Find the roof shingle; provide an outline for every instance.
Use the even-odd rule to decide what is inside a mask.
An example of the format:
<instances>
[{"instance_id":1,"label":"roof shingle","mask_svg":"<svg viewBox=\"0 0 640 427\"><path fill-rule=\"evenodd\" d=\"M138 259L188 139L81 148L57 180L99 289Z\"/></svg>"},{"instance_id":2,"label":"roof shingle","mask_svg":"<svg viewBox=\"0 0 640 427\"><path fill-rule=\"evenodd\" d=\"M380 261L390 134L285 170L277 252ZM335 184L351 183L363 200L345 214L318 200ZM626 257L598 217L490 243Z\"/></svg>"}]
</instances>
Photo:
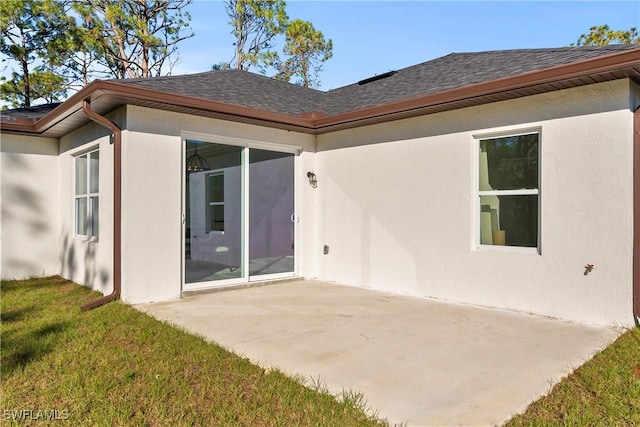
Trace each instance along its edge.
<instances>
[{"instance_id":1,"label":"roof shingle","mask_svg":"<svg viewBox=\"0 0 640 427\"><path fill-rule=\"evenodd\" d=\"M589 59L639 47L631 45L610 45L533 49L502 50L468 53L454 53L426 62L398 70L385 78L376 79L364 84L353 84L326 92L306 88L249 72L237 70L212 71L198 74L144 79L119 80L119 82L167 92L188 95L214 101L277 112L297 117L303 113L322 112L327 115L332 115L414 98L447 90Z\"/></svg>"},{"instance_id":2,"label":"roof shingle","mask_svg":"<svg viewBox=\"0 0 640 427\"><path fill-rule=\"evenodd\" d=\"M121 84L159 91L168 94L177 94L232 105L279 113L298 118L305 113L323 113L326 117L416 98L480 83L487 82L621 52L632 49L640 49L639 45L610 45L597 47L591 46L551 48L502 50L466 53L454 53L392 72L386 72L370 79L325 92L288 83L261 75L239 70L218 70L195 74L147 78L110 80ZM15 123L22 120L39 120L57 107L59 103L2 111L0 117L2 123Z\"/></svg>"},{"instance_id":3,"label":"roof shingle","mask_svg":"<svg viewBox=\"0 0 640 427\"><path fill-rule=\"evenodd\" d=\"M161 91L191 96L224 103L280 112L289 115L298 116L305 112L319 111L323 99L326 94L320 91L299 86L264 76L240 70L217 70L197 74L151 78L117 80L118 82Z\"/></svg>"},{"instance_id":4,"label":"roof shingle","mask_svg":"<svg viewBox=\"0 0 640 427\"><path fill-rule=\"evenodd\" d=\"M0 120L3 122L15 122L20 119L39 119L44 116L61 104L59 103L49 103L51 104L46 104L35 106L21 108L5 110L0 111Z\"/></svg>"},{"instance_id":5,"label":"roof shingle","mask_svg":"<svg viewBox=\"0 0 640 427\"><path fill-rule=\"evenodd\" d=\"M328 114L335 114L417 97L474 84L517 75L529 72L588 59L638 47L625 45L611 45L600 47L589 46L539 49L525 49L492 51L472 53L454 53L429 61L399 70L389 77L362 85L354 84L330 91L323 111Z\"/></svg>"}]
</instances>

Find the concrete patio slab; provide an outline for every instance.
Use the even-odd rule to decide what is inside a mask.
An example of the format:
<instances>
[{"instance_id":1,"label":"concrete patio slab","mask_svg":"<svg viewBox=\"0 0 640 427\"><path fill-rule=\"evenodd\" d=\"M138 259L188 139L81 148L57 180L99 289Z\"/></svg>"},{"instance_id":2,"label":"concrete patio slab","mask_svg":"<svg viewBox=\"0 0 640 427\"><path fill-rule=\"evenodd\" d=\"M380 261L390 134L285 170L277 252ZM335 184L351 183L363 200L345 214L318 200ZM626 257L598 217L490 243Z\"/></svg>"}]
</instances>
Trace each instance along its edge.
<instances>
[{"instance_id":1,"label":"concrete patio slab","mask_svg":"<svg viewBox=\"0 0 640 427\"><path fill-rule=\"evenodd\" d=\"M517 313L388 294L364 289L314 281L300 281L190 296L176 301L139 305L140 310L201 335L265 367L274 366L288 373L301 375L314 382L321 381L334 395L346 390L362 393L370 407L392 423L405 423L410 426L451 425L494 425L502 423L540 396L548 392L550 387L620 335L621 331L613 328L584 325Z\"/></svg>"}]
</instances>

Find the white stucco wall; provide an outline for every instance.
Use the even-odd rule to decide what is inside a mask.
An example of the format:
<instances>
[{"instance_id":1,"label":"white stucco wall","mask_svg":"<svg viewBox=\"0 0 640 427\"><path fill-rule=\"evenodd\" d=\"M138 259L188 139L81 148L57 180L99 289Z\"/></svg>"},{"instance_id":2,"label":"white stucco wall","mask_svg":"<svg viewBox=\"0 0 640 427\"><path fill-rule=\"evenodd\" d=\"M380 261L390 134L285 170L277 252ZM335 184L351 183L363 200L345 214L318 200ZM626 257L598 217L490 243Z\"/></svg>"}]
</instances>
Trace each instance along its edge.
<instances>
[{"instance_id":1,"label":"white stucco wall","mask_svg":"<svg viewBox=\"0 0 640 427\"><path fill-rule=\"evenodd\" d=\"M1 248L0 253L0 270L2 279L20 279L37 276L54 275L60 273L58 244L59 222L59 196L58 144L57 139L2 134L0 138L0 173L2 177L0 187L1 222L0 231Z\"/></svg>"},{"instance_id":2,"label":"white stucco wall","mask_svg":"<svg viewBox=\"0 0 640 427\"><path fill-rule=\"evenodd\" d=\"M60 253L60 273L63 277L106 294L113 290L113 161L114 147L111 143L111 131L104 126L91 122L60 139L60 153L58 161L60 173L59 199L60 203L59 210L60 232L58 244ZM75 235L75 208L74 204L75 186L75 157L79 155L99 148L99 230L97 240ZM124 108L106 116L121 127L124 127Z\"/></svg>"},{"instance_id":3,"label":"white stucco wall","mask_svg":"<svg viewBox=\"0 0 640 427\"><path fill-rule=\"evenodd\" d=\"M304 255L312 237L315 218L309 204L313 204L313 190L306 182L306 172L314 167L314 158L306 153L315 151L315 141L313 136L298 133L156 110L133 106L127 106L127 129L123 134L123 299L132 304L176 298L180 297L182 278L182 164L182 141L184 134L199 135L214 143L218 137L298 147L304 151L297 161L302 163L298 169L299 190L300 234L305 236L298 256L303 261L299 268L300 276L313 271L314 261Z\"/></svg>"},{"instance_id":4,"label":"white stucco wall","mask_svg":"<svg viewBox=\"0 0 640 427\"><path fill-rule=\"evenodd\" d=\"M179 298L182 280L182 137L200 135L209 141L230 139L301 148L296 167L298 275L400 293L528 312L587 323L632 325L632 149L633 109L640 101L640 88L627 80L623 80L316 136L132 106L120 109L108 117L123 127L122 298L130 304ZM113 149L107 128L91 123L58 140L2 134L0 161L2 175L1 266L2 279L57 274L108 294L113 285ZM540 254L474 247L476 137L538 129L541 134ZM96 241L74 236L73 185L74 155L100 148L100 237ZM319 187L311 188L305 174L315 171ZM590 275L583 275L587 262L596 266ZM324 244L329 245L329 255L322 254Z\"/></svg>"},{"instance_id":5,"label":"white stucco wall","mask_svg":"<svg viewBox=\"0 0 640 427\"><path fill-rule=\"evenodd\" d=\"M318 245L313 252L319 256L318 278L399 293L522 311L588 323L632 325L632 111L634 85L623 80L384 124L320 135L317 142L318 205L320 209ZM502 250L474 248L475 151L477 147L474 137L534 128L541 129L541 242L541 254ZM585 264L595 264L593 273L584 276ZM330 246L329 255L320 255L324 243Z\"/></svg>"}]
</instances>

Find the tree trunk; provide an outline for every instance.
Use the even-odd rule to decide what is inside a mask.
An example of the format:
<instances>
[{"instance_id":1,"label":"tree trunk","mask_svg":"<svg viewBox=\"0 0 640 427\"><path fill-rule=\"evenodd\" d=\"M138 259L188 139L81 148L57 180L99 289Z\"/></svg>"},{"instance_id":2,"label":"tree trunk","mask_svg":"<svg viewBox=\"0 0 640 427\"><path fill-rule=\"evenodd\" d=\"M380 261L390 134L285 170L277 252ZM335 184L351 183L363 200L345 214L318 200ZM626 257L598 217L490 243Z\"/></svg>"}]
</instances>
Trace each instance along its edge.
<instances>
[{"instance_id":1,"label":"tree trunk","mask_svg":"<svg viewBox=\"0 0 640 427\"><path fill-rule=\"evenodd\" d=\"M28 64L25 58L21 61L22 63L23 76L24 88L24 107L31 107L31 99L30 94L31 90L30 85L30 80Z\"/></svg>"}]
</instances>

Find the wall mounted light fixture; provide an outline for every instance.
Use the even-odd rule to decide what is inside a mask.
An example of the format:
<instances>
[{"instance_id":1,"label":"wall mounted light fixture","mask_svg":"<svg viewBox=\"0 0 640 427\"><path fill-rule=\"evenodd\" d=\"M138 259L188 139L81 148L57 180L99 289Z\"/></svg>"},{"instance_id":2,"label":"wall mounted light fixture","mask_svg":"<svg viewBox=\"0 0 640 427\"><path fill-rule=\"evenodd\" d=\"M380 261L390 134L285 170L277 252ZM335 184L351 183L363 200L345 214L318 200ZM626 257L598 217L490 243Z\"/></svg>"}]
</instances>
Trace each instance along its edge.
<instances>
[{"instance_id":1,"label":"wall mounted light fixture","mask_svg":"<svg viewBox=\"0 0 640 427\"><path fill-rule=\"evenodd\" d=\"M317 179L315 173L314 173L310 171L307 174L308 180L309 178L309 183L313 188L317 188Z\"/></svg>"}]
</instances>

